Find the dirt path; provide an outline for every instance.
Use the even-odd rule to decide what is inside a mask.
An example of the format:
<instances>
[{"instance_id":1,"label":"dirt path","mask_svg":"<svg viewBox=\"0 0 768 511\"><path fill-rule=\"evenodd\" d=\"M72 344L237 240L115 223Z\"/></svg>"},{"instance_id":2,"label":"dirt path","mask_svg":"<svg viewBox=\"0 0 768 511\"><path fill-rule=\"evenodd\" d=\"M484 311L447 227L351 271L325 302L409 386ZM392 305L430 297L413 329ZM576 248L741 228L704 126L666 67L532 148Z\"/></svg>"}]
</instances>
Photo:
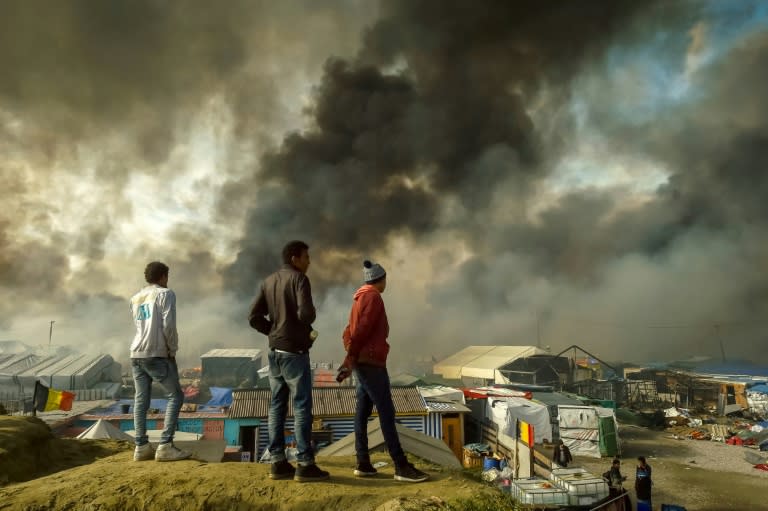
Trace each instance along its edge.
<instances>
[{"instance_id":1,"label":"dirt path","mask_svg":"<svg viewBox=\"0 0 768 511\"><path fill-rule=\"evenodd\" d=\"M629 489L634 503L634 470L637 456L644 455L652 467L654 484L653 499L655 509L660 509L662 503L682 505L689 511L718 511L733 510L768 511L768 473L754 468L743 459L745 448L707 441L693 440L677 440L667 431L654 431L642 428L626 427L620 431L623 449L622 473L628 477L625 487ZM581 466L599 475L610 467L610 459L576 458L574 465Z\"/></svg>"}]
</instances>

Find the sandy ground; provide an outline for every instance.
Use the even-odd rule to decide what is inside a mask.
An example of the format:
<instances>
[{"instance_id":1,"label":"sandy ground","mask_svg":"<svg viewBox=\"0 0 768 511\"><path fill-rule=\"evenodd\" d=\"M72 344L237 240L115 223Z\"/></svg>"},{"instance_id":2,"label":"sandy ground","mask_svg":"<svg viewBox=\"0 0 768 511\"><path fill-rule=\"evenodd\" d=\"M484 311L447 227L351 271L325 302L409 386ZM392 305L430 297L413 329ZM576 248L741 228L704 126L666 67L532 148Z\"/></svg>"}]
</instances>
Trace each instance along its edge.
<instances>
[{"instance_id":1,"label":"sandy ground","mask_svg":"<svg viewBox=\"0 0 768 511\"><path fill-rule=\"evenodd\" d=\"M497 494L496 490L478 482L477 473L448 471L419 461L416 465L432 475L426 483L411 484L394 481L391 463L381 469L377 477L369 479L355 478L352 473L354 459L350 457L318 458L319 465L331 472L331 480L318 483L297 483L293 481L273 481L268 478L269 465L253 463L208 463L196 460L166 463L132 461L132 446L124 441L84 441L54 438L47 426L33 418L0 417L0 479L0 511L13 510L39 511L48 510L146 510L364 510L391 511L445 509L442 503L476 499L481 494ZM689 511L768 510L768 473L753 468L742 458L746 448L707 441L675 440L670 432L625 426L621 431L623 443L623 473L628 476L627 488L633 489L635 456L646 455L654 471L654 509L660 509L662 503L682 505ZM611 460L578 457L572 466L581 466L597 475L607 470ZM375 453L372 461L391 461L384 453Z\"/></svg>"},{"instance_id":2,"label":"sandy ground","mask_svg":"<svg viewBox=\"0 0 768 511\"><path fill-rule=\"evenodd\" d=\"M670 431L654 431L637 427L621 427L620 432L623 447L622 458L622 474L628 477L624 488L629 489L634 504L634 476L637 456L644 455L652 468L654 481L653 494L654 509L661 509L661 504L674 504L685 506L688 511L768 510L768 472L758 470L744 460L744 451L748 448L703 440L676 440ZM601 474L610 468L610 460L578 457L571 466L581 466L596 474Z\"/></svg>"},{"instance_id":3,"label":"sandy ground","mask_svg":"<svg viewBox=\"0 0 768 511\"><path fill-rule=\"evenodd\" d=\"M375 478L357 478L353 475L354 457L318 458L318 464L332 474L328 482L300 483L292 481L273 481L268 478L269 465L254 463L210 463L192 460L169 463L132 462L132 446L124 442L93 440L56 439L42 422L30 419L23 421L0 417L0 473L10 474L12 482L0 488L0 510L72 510L85 511L108 510L228 510L369 510L390 511L441 508L440 503L473 498L482 493L498 493L464 471L449 471L418 461L417 466L431 475L430 481L416 484L396 482L393 478L394 472L389 456L376 452L371 459L388 463ZM63 452L66 459L58 459Z\"/></svg>"}]
</instances>

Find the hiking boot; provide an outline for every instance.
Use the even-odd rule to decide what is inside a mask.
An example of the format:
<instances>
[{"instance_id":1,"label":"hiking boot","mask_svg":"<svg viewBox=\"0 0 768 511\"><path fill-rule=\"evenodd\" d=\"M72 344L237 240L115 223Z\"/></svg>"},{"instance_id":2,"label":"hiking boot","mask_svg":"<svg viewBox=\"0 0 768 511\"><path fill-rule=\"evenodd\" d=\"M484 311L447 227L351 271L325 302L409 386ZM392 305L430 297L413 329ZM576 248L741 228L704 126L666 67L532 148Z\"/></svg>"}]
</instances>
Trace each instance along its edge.
<instances>
[{"instance_id":1,"label":"hiking boot","mask_svg":"<svg viewBox=\"0 0 768 511\"><path fill-rule=\"evenodd\" d=\"M394 479L398 481L411 482L421 482L426 480L430 477L425 473L415 468L413 464L407 462L405 465L397 466L395 472Z\"/></svg>"},{"instance_id":2,"label":"hiking boot","mask_svg":"<svg viewBox=\"0 0 768 511\"><path fill-rule=\"evenodd\" d=\"M188 458L193 454L179 449L171 442L163 444L159 445L155 453L155 461L162 462L183 460Z\"/></svg>"},{"instance_id":3,"label":"hiking boot","mask_svg":"<svg viewBox=\"0 0 768 511\"><path fill-rule=\"evenodd\" d=\"M140 446L136 445L134 452L134 461L143 461L152 460L155 455L155 451L152 447L150 443L145 444Z\"/></svg>"},{"instance_id":4,"label":"hiking boot","mask_svg":"<svg viewBox=\"0 0 768 511\"><path fill-rule=\"evenodd\" d=\"M296 469L294 480L300 482L308 482L325 480L329 478L329 472L322 470L315 464L305 466L299 465Z\"/></svg>"},{"instance_id":5,"label":"hiking boot","mask_svg":"<svg viewBox=\"0 0 768 511\"><path fill-rule=\"evenodd\" d=\"M354 471L354 475L360 477L369 477L377 475L377 470L371 464L369 460L365 462L361 462L357 464Z\"/></svg>"},{"instance_id":6,"label":"hiking boot","mask_svg":"<svg viewBox=\"0 0 768 511\"><path fill-rule=\"evenodd\" d=\"M293 465L292 465L286 460L282 460L271 464L270 476L269 477L274 480L285 479L292 479L296 471Z\"/></svg>"}]
</instances>

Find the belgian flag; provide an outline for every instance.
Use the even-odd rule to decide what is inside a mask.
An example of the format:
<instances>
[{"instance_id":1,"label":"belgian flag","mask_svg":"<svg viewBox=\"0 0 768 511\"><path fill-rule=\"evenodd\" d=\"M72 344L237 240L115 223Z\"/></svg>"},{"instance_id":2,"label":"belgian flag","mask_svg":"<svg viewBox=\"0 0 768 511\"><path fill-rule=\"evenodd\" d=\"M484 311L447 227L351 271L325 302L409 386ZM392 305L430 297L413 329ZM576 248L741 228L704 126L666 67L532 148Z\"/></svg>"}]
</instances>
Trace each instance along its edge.
<instances>
[{"instance_id":1,"label":"belgian flag","mask_svg":"<svg viewBox=\"0 0 768 511\"><path fill-rule=\"evenodd\" d=\"M533 446L534 442L534 427L530 424L520 420L517 421L518 433L518 438L524 443L529 446Z\"/></svg>"},{"instance_id":2,"label":"belgian flag","mask_svg":"<svg viewBox=\"0 0 768 511\"><path fill-rule=\"evenodd\" d=\"M76 394L70 392L51 389L37 381L36 381L33 400L35 409L40 412L59 410L70 411Z\"/></svg>"}]
</instances>

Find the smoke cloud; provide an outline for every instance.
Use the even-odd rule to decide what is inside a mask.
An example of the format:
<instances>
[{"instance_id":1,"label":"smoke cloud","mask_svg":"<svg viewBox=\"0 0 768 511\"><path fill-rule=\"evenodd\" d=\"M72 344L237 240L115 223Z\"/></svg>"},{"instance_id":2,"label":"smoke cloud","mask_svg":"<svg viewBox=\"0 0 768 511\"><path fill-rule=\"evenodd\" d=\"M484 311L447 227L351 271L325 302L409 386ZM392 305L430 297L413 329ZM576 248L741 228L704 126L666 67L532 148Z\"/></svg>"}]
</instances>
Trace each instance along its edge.
<instances>
[{"instance_id":1,"label":"smoke cloud","mask_svg":"<svg viewBox=\"0 0 768 511\"><path fill-rule=\"evenodd\" d=\"M56 319L60 342L92 345L124 357L131 334L126 300L141 284L143 264L157 258L171 265L171 285L179 294L183 362L191 364L209 347L264 347L265 338L248 329L243 315L258 283L279 265L279 249L290 239L303 239L312 246L310 272L319 312L316 359L340 359L340 335L364 257L383 263L391 278L385 299L391 321L392 370L421 370L420 359L442 358L469 344L541 344L555 352L576 343L607 359L646 360L718 355L721 339L730 358L759 358L750 349L765 342L768 283L761 273L766 259L766 178L760 167L767 145L765 76L768 35L748 8L714 9L706 2L684 4L619 2L581 4L489 1L479 3L384 1L375 9L354 1L331 5L234 2L213 8L202 3L178 5L146 0L127 4L11 2L0 11L0 140L3 213L0 217L0 336L47 335L48 318Z\"/></svg>"}]
</instances>

